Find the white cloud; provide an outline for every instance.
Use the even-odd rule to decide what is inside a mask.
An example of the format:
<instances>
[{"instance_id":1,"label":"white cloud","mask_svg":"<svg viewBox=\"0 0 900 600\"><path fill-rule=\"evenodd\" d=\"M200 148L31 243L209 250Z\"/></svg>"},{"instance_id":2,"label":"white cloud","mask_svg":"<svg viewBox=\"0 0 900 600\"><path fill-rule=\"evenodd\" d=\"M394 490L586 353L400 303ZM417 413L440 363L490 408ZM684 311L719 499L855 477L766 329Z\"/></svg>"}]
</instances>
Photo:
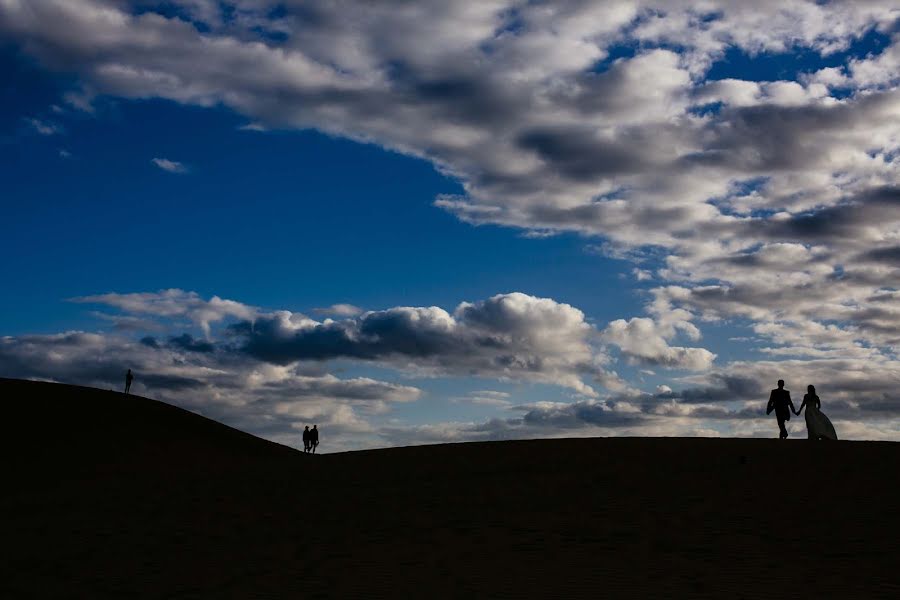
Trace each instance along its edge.
<instances>
[{"instance_id":1,"label":"white cloud","mask_svg":"<svg viewBox=\"0 0 900 600\"><path fill-rule=\"evenodd\" d=\"M624 354L640 364L655 365L671 368L694 370L704 370L711 367L716 355L703 348L669 346L666 337L659 324L652 319L646 318L633 318L629 320L618 319L610 323L602 333L604 340L619 347ZM674 334L674 328L667 333Z\"/></svg>"},{"instance_id":2,"label":"white cloud","mask_svg":"<svg viewBox=\"0 0 900 600\"><path fill-rule=\"evenodd\" d=\"M187 166L180 162L174 161L164 158L153 158L151 161L158 167L163 170L171 173L182 174L189 172Z\"/></svg>"},{"instance_id":3,"label":"white cloud","mask_svg":"<svg viewBox=\"0 0 900 600\"><path fill-rule=\"evenodd\" d=\"M424 375L474 375L551 383L570 388L591 397L597 392L583 381L582 376L592 376L599 382L606 372L600 367L600 357L587 341L593 331L581 311L569 305L520 293L498 295L475 303L462 302L452 314L439 307L402 307L366 312L353 319L316 321L302 315L281 311L262 316L235 328L247 340L243 350L260 359L284 364L299 360L327 360L341 358L379 362Z\"/></svg>"},{"instance_id":4,"label":"white cloud","mask_svg":"<svg viewBox=\"0 0 900 600\"><path fill-rule=\"evenodd\" d=\"M360 308L351 304L343 303L338 303L328 307L314 308L312 312L323 315L330 315L342 317L352 317L360 314L364 311Z\"/></svg>"},{"instance_id":5,"label":"white cloud","mask_svg":"<svg viewBox=\"0 0 900 600\"><path fill-rule=\"evenodd\" d=\"M466 403L478 405L499 407L504 408L512 405L511 394L507 392L488 390L474 391L465 396L451 399L452 403Z\"/></svg>"},{"instance_id":6,"label":"white cloud","mask_svg":"<svg viewBox=\"0 0 900 600\"><path fill-rule=\"evenodd\" d=\"M227 318L242 319L253 319L261 312L257 308L234 301L214 296L208 300L204 300L195 292L190 292L178 289L169 289L155 292L119 294L111 293L72 298L71 302L106 305L134 315L167 318L182 317L201 327L208 338L210 334L210 325Z\"/></svg>"},{"instance_id":7,"label":"white cloud","mask_svg":"<svg viewBox=\"0 0 900 600\"><path fill-rule=\"evenodd\" d=\"M259 132L265 132L269 130L260 123L252 122L242 125L237 128L242 131Z\"/></svg>"},{"instance_id":8,"label":"white cloud","mask_svg":"<svg viewBox=\"0 0 900 600\"><path fill-rule=\"evenodd\" d=\"M34 129L38 133L44 136L49 136L57 134L61 132L61 130L57 125L35 118L30 118L26 120Z\"/></svg>"},{"instance_id":9,"label":"white cloud","mask_svg":"<svg viewBox=\"0 0 900 600\"><path fill-rule=\"evenodd\" d=\"M119 314L101 316L121 330L150 331L150 326L166 323L199 327L208 341L213 340L212 327L223 322L231 344L239 346L242 353L268 363L286 365L302 361L323 361L345 359L376 363L424 376L447 375L477 375L495 378L553 383L592 397L597 392L582 379L587 377L605 386L622 387L616 375L602 368L608 357L589 341L596 330L586 322L583 312L569 305L520 293L500 294L483 301L461 303L451 314L439 307L396 307L385 310L364 312L338 320L328 318L322 321L288 311L267 312L252 306L214 296L207 301L194 292L171 289L157 292L103 294L72 298L73 302L102 305L118 309ZM336 308L352 315L356 307L334 305L326 310L333 314ZM182 345L193 347L200 343L187 338Z\"/></svg>"}]
</instances>

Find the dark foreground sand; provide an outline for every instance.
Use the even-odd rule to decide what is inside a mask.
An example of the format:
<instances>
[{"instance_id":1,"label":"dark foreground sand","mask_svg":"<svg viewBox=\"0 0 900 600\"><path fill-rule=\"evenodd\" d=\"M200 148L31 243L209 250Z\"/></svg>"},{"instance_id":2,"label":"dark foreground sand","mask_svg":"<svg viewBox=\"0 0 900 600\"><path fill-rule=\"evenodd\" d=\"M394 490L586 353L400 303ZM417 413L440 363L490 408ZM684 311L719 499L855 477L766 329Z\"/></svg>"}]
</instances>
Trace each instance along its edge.
<instances>
[{"instance_id":1,"label":"dark foreground sand","mask_svg":"<svg viewBox=\"0 0 900 600\"><path fill-rule=\"evenodd\" d=\"M155 401L85 388L0 380L4 492L0 504L0 597L294 598L323 597L672 597L900 597L900 443L811 443L804 440L610 439L558 440L430 446L309 457Z\"/></svg>"}]
</instances>

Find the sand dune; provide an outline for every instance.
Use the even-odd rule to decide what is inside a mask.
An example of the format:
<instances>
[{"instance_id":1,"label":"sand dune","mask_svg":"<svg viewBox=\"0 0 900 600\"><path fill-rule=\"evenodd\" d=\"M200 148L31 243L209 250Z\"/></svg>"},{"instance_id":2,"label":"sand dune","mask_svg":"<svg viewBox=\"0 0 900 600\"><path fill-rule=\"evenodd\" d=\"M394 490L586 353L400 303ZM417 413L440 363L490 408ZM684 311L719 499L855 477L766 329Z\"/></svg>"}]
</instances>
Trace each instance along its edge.
<instances>
[{"instance_id":1,"label":"sand dune","mask_svg":"<svg viewBox=\"0 0 900 600\"><path fill-rule=\"evenodd\" d=\"M53 597L252 598L333 597L671 597L900 597L900 485L900 444L729 439L585 439L459 444L308 456L167 405L143 398L71 386L0 379L4 475L0 596L7 598Z\"/></svg>"}]
</instances>

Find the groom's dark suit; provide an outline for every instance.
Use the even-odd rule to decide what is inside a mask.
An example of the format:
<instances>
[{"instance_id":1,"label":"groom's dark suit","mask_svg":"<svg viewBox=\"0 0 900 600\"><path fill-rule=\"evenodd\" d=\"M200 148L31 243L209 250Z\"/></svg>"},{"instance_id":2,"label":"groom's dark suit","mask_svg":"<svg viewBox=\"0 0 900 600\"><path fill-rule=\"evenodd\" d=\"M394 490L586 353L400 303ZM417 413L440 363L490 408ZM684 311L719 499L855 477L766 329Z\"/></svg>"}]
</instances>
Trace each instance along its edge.
<instances>
[{"instance_id":1,"label":"groom's dark suit","mask_svg":"<svg viewBox=\"0 0 900 600\"><path fill-rule=\"evenodd\" d=\"M780 431L780 438L784 439L788 436L785 424L786 421L790 420L790 416L792 411L796 412L788 390L782 388L772 389L767 408L767 414L770 414L774 408Z\"/></svg>"}]
</instances>

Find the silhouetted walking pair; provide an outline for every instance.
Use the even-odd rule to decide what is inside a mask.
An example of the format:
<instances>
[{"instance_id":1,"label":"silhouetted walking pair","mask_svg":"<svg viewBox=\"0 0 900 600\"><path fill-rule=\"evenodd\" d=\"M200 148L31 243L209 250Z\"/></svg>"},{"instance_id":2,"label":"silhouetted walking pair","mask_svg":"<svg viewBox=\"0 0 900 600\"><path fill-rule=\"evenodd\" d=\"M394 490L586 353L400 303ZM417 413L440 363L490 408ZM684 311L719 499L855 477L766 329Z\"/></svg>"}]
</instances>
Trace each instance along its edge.
<instances>
[{"instance_id":1,"label":"silhouetted walking pair","mask_svg":"<svg viewBox=\"0 0 900 600\"><path fill-rule=\"evenodd\" d=\"M128 369L126 374L125 381L125 389L124 393L129 395L131 385L134 378L131 369Z\"/></svg>"},{"instance_id":2,"label":"silhouetted walking pair","mask_svg":"<svg viewBox=\"0 0 900 600\"><path fill-rule=\"evenodd\" d=\"M304 447L304 453L315 453L315 450L319 442L319 437L317 425L314 425L311 431L308 426L306 426L302 436Z\"/></svg>"},{"instance_id":3,"label":"silhouetted walking pair","mask_svg":"<svg viewBox=\"0 0 900 600\"><path fill-rule=\"evenodd\" d=\"M789 421L792 412L798 416L806 408L805 417L809 439L828 439L837 440L837 436L833 426L825 414L820 411L821 403L813 385L809 385L807 393L804 397L799 409L795 409L788 390L784 389L784 381L779 379L777 389L772 389L767 407L767 414L771 414L774 409L780 432L779 439L785 439L789 436L785 423Z\"/></svg>"}]
</instances>

